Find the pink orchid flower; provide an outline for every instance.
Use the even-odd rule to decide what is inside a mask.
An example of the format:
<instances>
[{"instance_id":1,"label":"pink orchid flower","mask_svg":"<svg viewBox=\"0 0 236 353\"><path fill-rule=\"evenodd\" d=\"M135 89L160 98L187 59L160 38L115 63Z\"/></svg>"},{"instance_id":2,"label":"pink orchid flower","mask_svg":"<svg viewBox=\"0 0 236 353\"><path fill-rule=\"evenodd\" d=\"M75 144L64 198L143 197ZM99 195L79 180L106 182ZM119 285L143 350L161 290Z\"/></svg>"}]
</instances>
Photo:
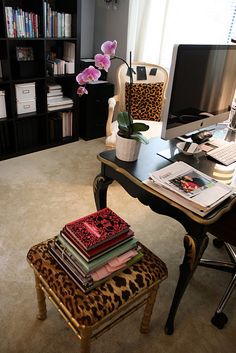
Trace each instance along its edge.
<instances>
[{"instance_id":1,"label":"pink orchid flower","mask_svg":"<svg viewBox=\"0 0 236 353\"><path fill-rule=\"evenodd\" d=\"M100 69L104 69L107 73L108 71L108 70L111 64L110 60L110 56L106 54L102 55L104 54L96 54L95 57L95 63L96 67Z\"/></svg>"},{"instance_id":2,"label":"pink orchid flower","mask_svg":"<svg viewBox=\"0 0 236 353\"><path fill-rule=\"evenodd\" d=\"M101 75L101 72L93 66L89 66L89 67L83 70L80 77L83 82L86 83L92 81L97 81Z\"/></svg>"},{"instance_id":3,"label":"pink orchid flower","mask_svg":"<svg viewBox=\"0 0 236 353\"><path fill-rule=\"evenodd\" d=\"M117 42L115 39L112 43L112 41L107 41L102 44L101 49L104 54L106 54L114 56L115 54L115 53L117 46Z\"/></svg>"},{"instance_id":4,"label":"pink orchid flower","mask_svg":"<svg viewBox=\"0 0 236 353\"><path fill-rule=\"evenodd\" d=\"M82 85L86 83L83 79L83 73L82 72L80 73L76 76L76 80L80 86L81 85Z\"/></svg>"},{"instance_id":5,"label":"pink orchid flower","mask_svg":"<svg viewBox=\"0 0 236 353\"><path fill-rule=\"evenodd\" d=\"M87 89L83 86L81 86L77 89L77 93L80 97L81 96L84 94L88 94L88 93Z\"/></svg>"}]
</instances>

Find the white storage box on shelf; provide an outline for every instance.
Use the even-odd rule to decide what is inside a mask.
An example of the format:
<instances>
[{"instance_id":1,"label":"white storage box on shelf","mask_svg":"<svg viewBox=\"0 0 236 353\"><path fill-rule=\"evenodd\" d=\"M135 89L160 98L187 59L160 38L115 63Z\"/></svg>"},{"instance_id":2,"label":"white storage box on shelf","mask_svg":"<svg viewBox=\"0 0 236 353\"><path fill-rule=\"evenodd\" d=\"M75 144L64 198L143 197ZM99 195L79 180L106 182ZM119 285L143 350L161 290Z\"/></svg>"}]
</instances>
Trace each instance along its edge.
<instances>
[{"instance_id":1,"label":"white storage box on shelf","mask_svg":"<svg viewBox=\"0 0 236 353\"><path fill-rule=\"evenodd\" d=\"M17 84L15 85L16 93L17 113L18 114L23 114L32 112L36 112L36 99L35 86L35 82L31 82L29 83Z\"/></svg>"},{"instance_id":2,"label":"white storage box on shelf","mask_svg":"<svg viewBox=\"0 0 236 353\"><path fill-rule=\"evenodd\" d=\"M37 111L36 110L36 100L34 99L30 100L20 101L17 101L17 114L23 114L33 112Z\"/></svg>"},{"instance_id":3,"label":"white storage box on shelf","mask_svg":"<svg viewBox=\"0 0 236 353\"><path fill-rule=\"evenodd\" d=\"M30 100L35 99L36 96L35 91L35 82L31 82L29 83L17 84L15 85L16 91L16 99L17 101L26 100Z\"/></svg>"},{"instance_id":4,"label":"white storage box on shelf","mask_svg":"<svg viewBox=\"0 0 236 353\"><path fill-rule=\"evenodd\" d=\"M5 96L5 91L0 91L0 118L6 118L7 115L6 114Z\"/></svg>"}]
</instances>

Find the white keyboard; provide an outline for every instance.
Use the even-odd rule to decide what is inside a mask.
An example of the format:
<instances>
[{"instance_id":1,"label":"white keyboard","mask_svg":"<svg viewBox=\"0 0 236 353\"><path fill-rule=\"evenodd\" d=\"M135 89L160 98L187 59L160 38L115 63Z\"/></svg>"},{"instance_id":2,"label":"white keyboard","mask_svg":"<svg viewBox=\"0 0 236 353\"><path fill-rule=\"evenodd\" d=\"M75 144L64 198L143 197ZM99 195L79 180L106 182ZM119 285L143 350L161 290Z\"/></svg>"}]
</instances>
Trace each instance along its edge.
<instances>
[{"instance_id":1,"label":"white keyboard","mask_svg":"<svg viewBox=\"0 0 236 353\"><path fill-rule=\"evenodd\" d=\"M217 161L227 166L235 162L236 162L236 144L235 142L232 142L225 144L215 149L208 152L207 151L207 155L212 157L213 158Z\"/></svg>"}]
</instances>

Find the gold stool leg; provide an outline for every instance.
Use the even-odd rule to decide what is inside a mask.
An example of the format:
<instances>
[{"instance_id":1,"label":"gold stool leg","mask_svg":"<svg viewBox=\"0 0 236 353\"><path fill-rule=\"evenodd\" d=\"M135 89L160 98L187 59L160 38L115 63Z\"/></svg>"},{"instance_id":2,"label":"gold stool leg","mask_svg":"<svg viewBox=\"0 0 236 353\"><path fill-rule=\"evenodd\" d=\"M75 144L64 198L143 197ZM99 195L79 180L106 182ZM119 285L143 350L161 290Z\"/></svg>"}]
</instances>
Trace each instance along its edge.
<instances>
[{"instance_id":1,"label":"gold stool leg","mask_svg":"<svg viewBox=\"0 0 236 353\"><path fill-rule=\"evenodd\" d=\"M140 330L141 333L148 333L150 329L150 321L152 313L156 298L159 285L158 284L152 288L149 293L149 295L147 299L147 303L146 303L142 320Z\"/></svg>"},{"instance_id":2,"label":"gold stool leg","mask_svg":"<svg viewBox=\"0 0 236 353\"><path fill-rule=\"evenodd\" d=\"M90 328L86 328L81 330L81 353L90 353L91 336L91 330Z\"/></svg>"},{"instance_id":3,"label":"gold stool leg","mask_svg":"<svg viewBox=\"0 0 236 353\"><path fill-rule=\"evenodd\" d=\"M47 315L46 301L45 294L41 287L40 282L40 281L39 277L35 274L35 284L37 297L38 307L38 312L37 319L42 320L46 319Z\"/></svg>"}]
</instances>

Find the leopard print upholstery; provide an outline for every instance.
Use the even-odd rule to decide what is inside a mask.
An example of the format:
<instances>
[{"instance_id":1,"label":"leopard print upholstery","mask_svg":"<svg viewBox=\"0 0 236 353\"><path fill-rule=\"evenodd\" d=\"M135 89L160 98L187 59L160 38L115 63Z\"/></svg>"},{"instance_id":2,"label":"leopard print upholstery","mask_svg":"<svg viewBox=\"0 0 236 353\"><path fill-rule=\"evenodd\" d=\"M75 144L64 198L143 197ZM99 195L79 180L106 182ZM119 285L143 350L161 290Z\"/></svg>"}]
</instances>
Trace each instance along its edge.
<instances>
[{"instance_id":1,"label":"leopard print upholstery","mask_svg":"<svg viewBox=\"0 0 236 353\"><path fill-rule=\"evenodd\" d=\"M141 244L144 255L141 260L122 272L97 287L87 294L84 294L68 276L60 266L48 252L48 245L55 240L50 239L32 247L27 254L27 259L33 267L37 274L42 276L50 288L69 311L74 318L80 325L91 326L98 322L102 319L133 298L141 291L149 287L155 283L159 283L167 277L167 269L165 264L154 254Z\"/></svg>"},{"instance_id":2,"label":"leopard print upholstery","mask_svg":"<svg viewBox=\"0 0 236 353\"><path fill-rule=\"evenodd\" d=\"M160 121L160 117L164 95L163 89L164 89L164 82L159 82L157 83L133 83L131 93L131 115L133 119L149 120L154 121ZM130 84L126 81L125 88L125 102L126 110L128 110L128 100L130 89Z\"/></svg>"}]
</instances>

